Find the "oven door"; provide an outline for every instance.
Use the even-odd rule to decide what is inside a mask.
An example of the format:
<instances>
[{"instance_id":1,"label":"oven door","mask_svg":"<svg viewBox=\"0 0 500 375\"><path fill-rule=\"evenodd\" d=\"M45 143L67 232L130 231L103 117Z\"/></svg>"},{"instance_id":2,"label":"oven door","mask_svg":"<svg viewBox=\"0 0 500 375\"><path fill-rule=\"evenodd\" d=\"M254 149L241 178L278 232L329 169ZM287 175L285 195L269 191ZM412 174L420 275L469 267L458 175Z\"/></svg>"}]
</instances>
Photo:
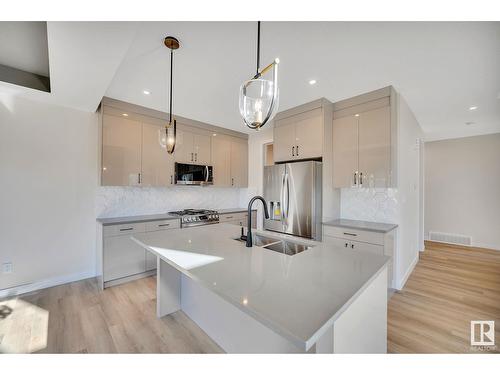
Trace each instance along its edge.
<instances>
[{"instance_id":1,"label":"oven door","mask_svg":"<svg viewBox=\"0 0 500 375\"><path fill-rule=\"evenodd\" d=\"M181 163L175 163L175 183L179 185L209 185L213 184L213 170L212 166L202 165L185 164Z\"/></svg>"}]
</instances>

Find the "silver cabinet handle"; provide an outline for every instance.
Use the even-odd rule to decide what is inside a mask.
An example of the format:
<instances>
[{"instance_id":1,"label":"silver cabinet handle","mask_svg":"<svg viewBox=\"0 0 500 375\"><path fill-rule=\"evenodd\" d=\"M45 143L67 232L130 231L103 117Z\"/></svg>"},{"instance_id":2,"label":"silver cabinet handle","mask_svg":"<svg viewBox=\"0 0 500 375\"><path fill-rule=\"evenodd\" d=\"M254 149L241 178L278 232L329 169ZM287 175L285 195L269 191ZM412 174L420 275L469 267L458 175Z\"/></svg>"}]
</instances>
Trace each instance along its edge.
<instances>
[{"instance_id":1,"label":"silver cabinet handle","mask_svg":"<svg viewBox=\"0 0 500 375\"><path fill-rule=\"evenodd\" d=\"M358 235L354 233L344 232L342 233L345 235L352 236L356 236Z\"/></svg>"},{"instance_id":2,"label":"silver cabinet handle","mask_svg":"<svg viewBox=\"0 0 500 375\"><path fill-rule=\"evenodd\" d=\"M169 176L171 177L170 180L170 184L173 184L173 175Z\"/></svg>"},{"instance_id":3,"label":"silver cabinet handle","mask_svg":"<svg viewBox=\"0 0 500 375\"><path fill-rule=\"evenodd\" d=\"M234 178L231 178L231 185L234 186Z\"/></svg>"},{"instance_id":4,"label":"silver cabinet handle","mask_svg":"<svg viewBox=\"0 0 500 375\"><path fill-rule=\"evenodd\" d=\"M296 156L299 156L299 145L297 145L296 148Z\"/></svg>"},{"instance_id":5,"label":"silver cabinet handle","mask_svg":"<svg viewBox=\"0 0 500 375\"><path fill-rule=\"evenodd\" d=\"M348 243L346 241L345 246L346 247L348 247Z\"/></svg>"},{"instance_id":6,"label":"silver cabinet handle","mask_svg":"<svg viewBox=\"0 0 500 375\"><path fill-rule=\"evenodd\" d=\"M191 153L191 160L193 163L194 159L193 161L194 157L194 153Z\"/></svg>"},{"instance_id":7,"label":"silver cabinet handle","mask_svg":"<svg viewBox=\"0 0 500 375\"><path fill-rule=\"evenodd\" d=\"M141 173L138 173L138 184L141 184L142 180L141 175Z\"/></svg>"},{"instance_id":8,"label":"silver cabinet handle","mask_svg":"<svg viewBox=\"0 0 500 375\"><path fill-rule=\"evenodd\" d=\"M357 184L357 176L358 172L356 172L358 171L354 172L354 186L358 185Z\"/></svg>"},{"instance_id":9,"label":"silver cabinet handle","mask_svg":"<svg viewBox=\"0 0 500 375\"><path fill-rule=\"evenodd\" d=\"M364 185L363 184L363 174L361 171L360 176L360 186Z\"/></svg>"},{"instance_id":10,"label":"silver cabinet handle","mask_svg":"<svg viewBox=\"0 0 500 375\"><path fill-rule=\"evenodd\" d=\"M197 161L197 153L195 153L195 161Z\"/></svg>"},{"instance_id":11,"label":"silver cabinet handle","mask_svg":"<svg viewBox=\"0 0 500 375\"><path fill-rule=\"evenodd\" d=\"M224 218L228 219L232 219L234 217L232 216L227 216Z\"/></svg>"},{"instance_id":12,"label":"silver cabinet handle","mask_svg":"<svg viewBox=\"0 0 500 375\"><path fill-rule=\"evenodd\" d=\"M354 249L354 244L351 244L351 248Z\"/></svg>"},{"instance_id":13,"label":"silver cabinet handle","mask_svg":"<svg viewBox=\"0 0 500 375\"><path fill-rule=\"evenodd\" d=\"M294 153L295 146L292 146L292 156L295 156Z\"/></svg>"},{"instance_id":14,"label":"silver cabinet handle","mask_svg":"<svg viewBox=\"0 0 500 375\"><path fill-rule=\"evenodd\" d=\"M128 227L130 228L120 228L119 231L129 231L135 229L132 227Z\"/></svg>"},{"instance_id":15,"label":"silver cabinet handle","mask_svg":"<svg viewBox=\"0 0 500 375\"><path fill-rule=\"evenodd\" d=\"M165 223L163 224L158 224L158 227L163 227L170 226L170 224L169 223Z\"/></svg>"}]
</instances>

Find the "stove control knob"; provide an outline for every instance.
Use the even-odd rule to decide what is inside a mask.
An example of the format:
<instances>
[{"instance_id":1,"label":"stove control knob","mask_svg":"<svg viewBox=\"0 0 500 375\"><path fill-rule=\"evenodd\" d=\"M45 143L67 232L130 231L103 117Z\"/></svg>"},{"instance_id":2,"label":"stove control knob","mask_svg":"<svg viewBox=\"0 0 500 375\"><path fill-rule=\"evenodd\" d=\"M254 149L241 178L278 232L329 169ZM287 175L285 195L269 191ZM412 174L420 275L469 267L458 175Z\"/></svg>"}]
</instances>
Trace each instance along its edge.
<instances>
[{"instance_id":1,"label":"stove control knob","mask_svg":"<svg viewBox=\"0 0 500 375\"><path fill-rule=\"evenodd\" d=\"M190 216L189 218L188 216L186 219L187 222L190 222L191 220Z\"/></svg>"}]
</instances>

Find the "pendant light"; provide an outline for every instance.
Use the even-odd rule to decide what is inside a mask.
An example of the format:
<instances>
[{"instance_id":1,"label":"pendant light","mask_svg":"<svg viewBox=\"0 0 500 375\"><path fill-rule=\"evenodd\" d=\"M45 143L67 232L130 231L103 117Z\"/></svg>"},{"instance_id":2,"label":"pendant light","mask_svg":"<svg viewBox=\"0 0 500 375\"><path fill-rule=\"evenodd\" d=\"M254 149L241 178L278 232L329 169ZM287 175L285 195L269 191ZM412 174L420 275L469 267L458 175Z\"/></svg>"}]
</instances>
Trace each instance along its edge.
<instances>
[{"instance_id":1,"label":"pendant light","mask_svg":"<svg viewBox=\"0 0 500 375\"><path fill-rule=\"evenodd\" d=\"M261 70L260 69L260 22L259 20L257 34L257 66L256 73L251 79L244 82L240 87L239 102L239 107L240 113L246 126L252 129L257 130L268 122L272 118L278 107L278 82L277 84L279 59L277 58L270 64ZM272 80L264 79L263 75L272 70Z\"/></svg>"},{"instance_id":2,"label":"pendant light","mask_svg":"<svg viewBox=\"0 0 500 375\"><path fill-rule=\"evenodd\" d=\"M164 128L159 130L159 142L161 147L165 148L170 155L174 152L176 143L176 121L173 117L172 103L173 97L173 51L180 47L180 44L177 38L171 36L167 36L164 40L165 46L170 49L170 79L169 112L169 121Z\"/></svg>"}]
</instances>

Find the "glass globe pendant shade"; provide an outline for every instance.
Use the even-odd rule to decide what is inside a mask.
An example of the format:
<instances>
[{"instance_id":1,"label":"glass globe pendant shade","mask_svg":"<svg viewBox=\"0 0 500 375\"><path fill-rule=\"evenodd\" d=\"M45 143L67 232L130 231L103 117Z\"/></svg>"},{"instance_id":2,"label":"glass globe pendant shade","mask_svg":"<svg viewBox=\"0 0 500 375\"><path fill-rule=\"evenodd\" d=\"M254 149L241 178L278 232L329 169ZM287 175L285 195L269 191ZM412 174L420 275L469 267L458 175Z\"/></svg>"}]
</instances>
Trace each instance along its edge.
<instances>
[{"instance_id":1,"label":"glass globe pendant shade","mask_svg":"<svg viewBox=\"0 0 500 375\"><path fill-rule=\"evenodd\" d=\"M166 149L169 154L173 153L175 149L176 139L176 120L174 120L172 125L172 123L167 124L164 128L159 129L159 143L161 147Z\"/></svg>"},{"instance_id":2,"label":"glass globe pendant shade","mask_svg":"<svg viewBox=\"0 0 500 375\"><path fill-rule=\"evenodd\" d=\"M273 109L277 107L277 94L275 98L275 83L272 81L260 78L249 80L243 83L240 88L239 103L239 107L240 113L248 127L255 129L259 128L268 121L273 113Z\"/></svg>"}]
</instances>

